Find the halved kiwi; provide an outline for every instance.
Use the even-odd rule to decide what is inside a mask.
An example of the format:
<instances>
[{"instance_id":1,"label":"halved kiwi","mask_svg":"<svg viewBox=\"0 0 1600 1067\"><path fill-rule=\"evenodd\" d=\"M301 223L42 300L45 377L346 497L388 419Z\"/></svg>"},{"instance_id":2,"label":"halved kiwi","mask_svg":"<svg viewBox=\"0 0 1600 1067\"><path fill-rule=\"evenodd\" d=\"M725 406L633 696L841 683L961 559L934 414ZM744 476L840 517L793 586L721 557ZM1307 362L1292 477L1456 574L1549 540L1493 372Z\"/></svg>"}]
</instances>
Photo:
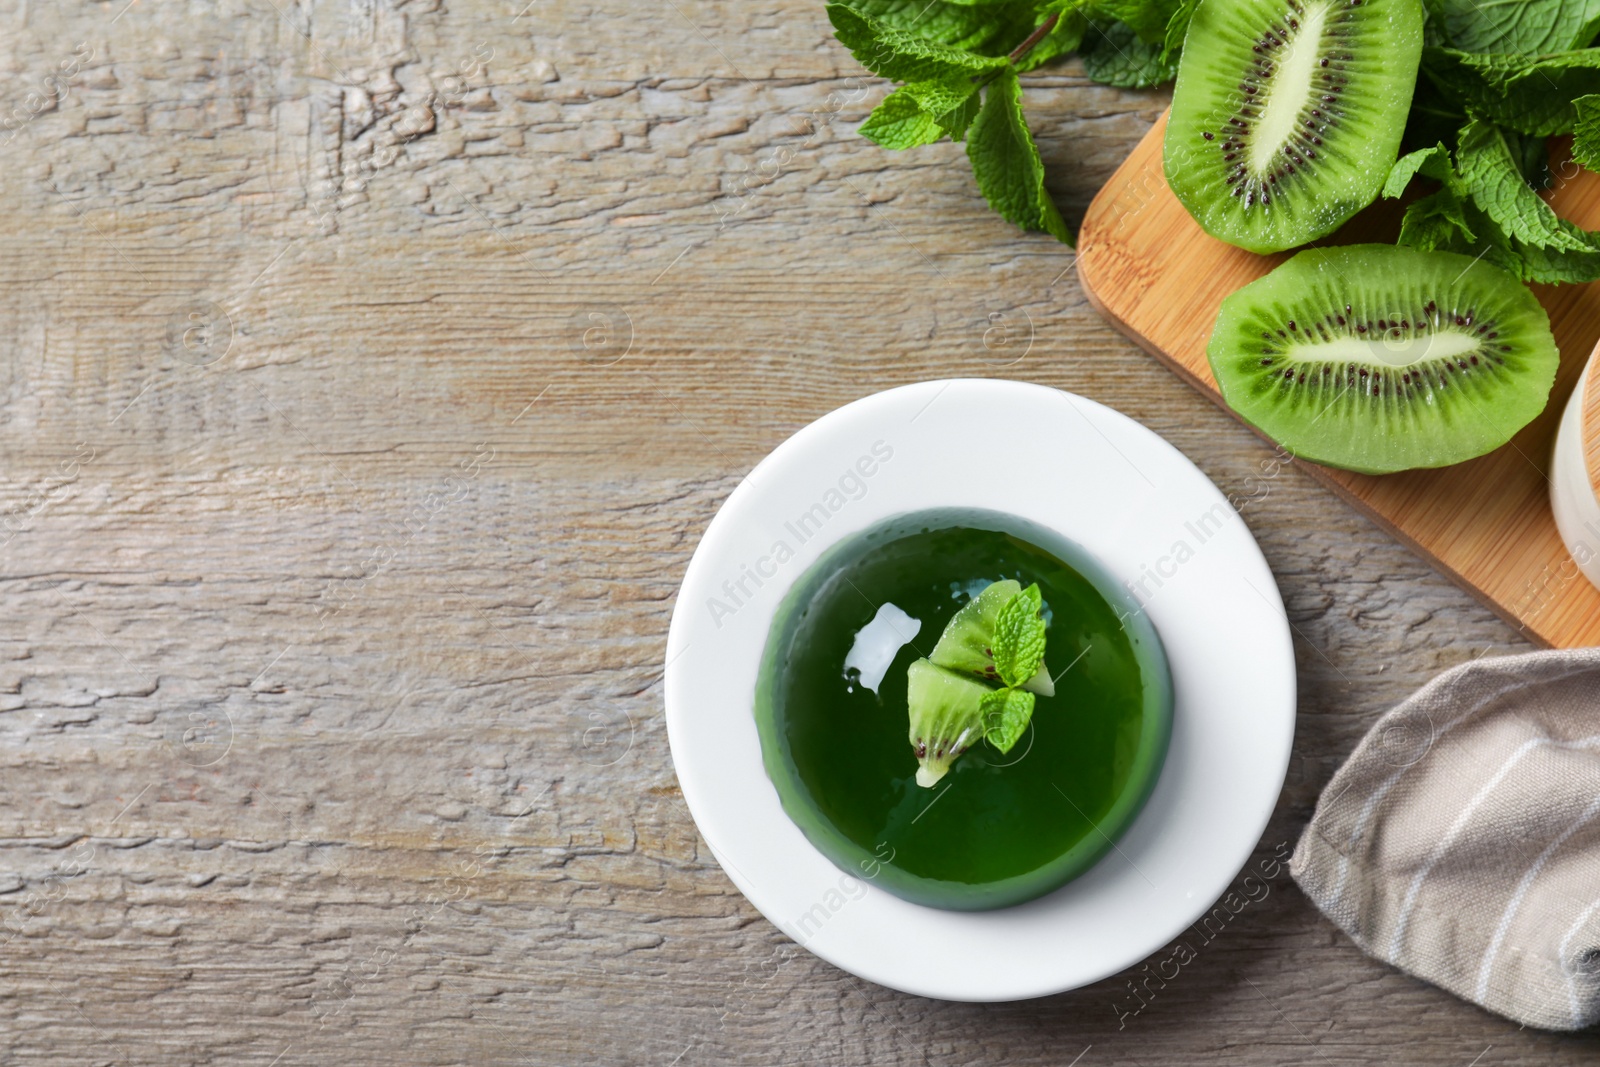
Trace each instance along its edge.
<instances>
[{"instance_id":1,"label":"halved kiwi","mask_svg":"<svg viewBox=\"0 0 1600 1067\"><path fill-rule=\"evenodd\" d=\"M1207 351L1222 397L1238 414L1297 456L1366 474L1445 466L1484 454L1504 444L1545 408L1560 360L1546 313L1526 286L1499 269L1466 256L1387 245L1356 245L1304 251L1224 300Z\"/></svg>"},{"instance_id":2,"label":"halved kiwi","mask_svg":"<svg viewBox=\"0 0 1600 1067\"><path fill-rule=\"evenodd\" d=\"M1326 235L1375 199L1397 154L1417 76L1423 36L1423 13L1419 0L1202 0L1187 31L1164 142L1164 171L1170 187L1198 223L1215 237L1255 252L1281 251Z\"/></svg>"}]
</instances>

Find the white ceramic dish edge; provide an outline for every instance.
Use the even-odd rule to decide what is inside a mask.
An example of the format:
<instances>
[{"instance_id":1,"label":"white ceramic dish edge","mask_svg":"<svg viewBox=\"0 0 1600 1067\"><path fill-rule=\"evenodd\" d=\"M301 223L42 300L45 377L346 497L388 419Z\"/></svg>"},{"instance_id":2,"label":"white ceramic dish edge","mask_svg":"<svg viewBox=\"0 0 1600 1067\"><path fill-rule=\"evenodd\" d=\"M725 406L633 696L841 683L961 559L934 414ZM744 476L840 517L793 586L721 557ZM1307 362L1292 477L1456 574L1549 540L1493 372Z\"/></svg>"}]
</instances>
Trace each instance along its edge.
<instances>
[{"instance_id":1,"label":"white ceramic dish edge","mask_svg":"<svg viewBox=\"0 0 1600 1067\"><path fill-rule=\"evenodd\" d=\"M1600 588L1600 499L1596 495L1586 467L1582 423L1586 383L1588 371L1580 379L1567 405L1558 431L1551 473L1551 502L1558 528L1574 561L1590 582Z\"/></svg>"}]
</instances>

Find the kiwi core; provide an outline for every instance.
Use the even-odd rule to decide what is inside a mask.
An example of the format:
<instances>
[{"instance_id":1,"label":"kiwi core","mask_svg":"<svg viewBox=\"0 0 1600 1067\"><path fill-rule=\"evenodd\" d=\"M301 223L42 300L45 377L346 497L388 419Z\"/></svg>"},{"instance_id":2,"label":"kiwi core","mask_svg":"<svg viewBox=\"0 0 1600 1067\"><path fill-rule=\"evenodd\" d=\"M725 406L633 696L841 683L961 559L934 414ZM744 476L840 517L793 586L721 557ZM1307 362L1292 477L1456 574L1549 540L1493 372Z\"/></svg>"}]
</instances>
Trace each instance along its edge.
<instances>
[{"instance_id":1,"label":"kiwi core","mask_svg":"<svg viewBox=\"0 0 1600 1067\"><path fill-rule=\"evenodd\" d=\"M1290 34L1285 52L1279 59L1257 127L1256 136L1251 140L1249 157L1252 169L1260 174L1269 171L1294 134L1300 116L1313 96L1313 81L1321 55L1322 36L1330 5L1307 6L1297 30Z\"/></svg>"},{"instance_id":2,"label":"kiwi core","mask_svg":"<svg viewBox=\"0 0 1600 1067\"><path fill-rule=\"evenodd\" d=\"M1319 362L1362 365L1373 367L1409 367L1426 361L1438 359L1452 360L1460 356L1479 351L1481 338L1462 332L1447 330L1431 333L1402 332L1396 327L1383 337L1371 339L1349 336L1338 336L1322 341L1306 341L1290 346L1286 354L1296 362Z\"/></svg>"}]
</instances>

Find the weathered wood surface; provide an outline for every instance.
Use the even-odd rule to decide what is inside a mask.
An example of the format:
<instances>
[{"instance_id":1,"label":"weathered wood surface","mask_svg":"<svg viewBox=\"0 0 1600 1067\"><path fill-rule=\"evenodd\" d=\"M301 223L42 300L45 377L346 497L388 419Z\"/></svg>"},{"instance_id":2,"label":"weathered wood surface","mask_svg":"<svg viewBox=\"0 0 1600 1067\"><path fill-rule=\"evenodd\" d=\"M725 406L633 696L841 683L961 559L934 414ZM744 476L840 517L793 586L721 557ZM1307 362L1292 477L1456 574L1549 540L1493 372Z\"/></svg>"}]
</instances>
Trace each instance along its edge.
<instances>
[{"instance_id":1,"label":"weathered wood surface","mask_svg":"<svg viewBox=\"0 0 1600 1067\"><path fill-rule=\"evenodd\" d=\"M1292 776L1260 852L1294 838L1337 762L1381 711L1445 666L1527 647L1513 630L1292 467L1263 474L1264 446L1097 318L1076 285L1070 252L997 221L977 197L959 147L886 154L851 133L881 92L831 40L819 1L672 0L664 5L227 1L5 5L0 21L9 138L0 225L5 623L0 624L0 922L0 1060L8 1064L1069 1064L1539 1064L1592 1062L1596 1040L1528 1033L1364 958L1282 876L1135 1016L1124 976L1060 997L999 1007L939 1005L867 985L795 949L736 893L698 838L676 788L661 717L660 664L673 594L700 531L745 470L804 422L871 390L933 376L1006 375L1081 391L1147 422L1237 496L1279 578L1296 635L1302 699ZM1097 88L1072 63L1026 81L1056 195L1073 218L1165 106L1165 96Z\"/></svg>"}]
</instances>

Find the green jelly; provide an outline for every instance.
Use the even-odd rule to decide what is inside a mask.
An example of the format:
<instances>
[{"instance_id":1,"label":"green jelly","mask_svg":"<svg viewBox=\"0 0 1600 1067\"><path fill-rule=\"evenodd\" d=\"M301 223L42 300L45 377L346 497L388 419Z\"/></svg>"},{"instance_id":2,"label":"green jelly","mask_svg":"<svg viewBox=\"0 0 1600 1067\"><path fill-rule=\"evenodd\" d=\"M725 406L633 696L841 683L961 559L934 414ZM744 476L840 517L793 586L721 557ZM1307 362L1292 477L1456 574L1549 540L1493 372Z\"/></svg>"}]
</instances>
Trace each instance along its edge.
<instances>
[{"instance_id":1,"label":"green jelly","mask_svg":"<svg viewBox=\"0 0 1600 1067\"><path fill-rule=\"evenodd\" d=\"M835 546L801 577L780 606L764 650L754 708L766 770L788 815L822 853L843 870L912 902L945 909L982 910L1018 904L1053 890L1091 867L1135 817L1156 781L1171 732L1172 690L1164 653L1154 628L1136 604L1081 548L1041 527L994 511L923 512L894 519ZM907 675L909 664L930 652L954 612L990 583L1007 578L1040 585L1048 625L1045 664L1055 679L1055 695L1038 697L1030 726L1007 756L981 742L956 759L948 774L931 789L916 785L917 761L908 740ZM844 664L856 635L889 602L922 623L913 641L901 647L874 694Z\"/></svg>"}]
</instances>

